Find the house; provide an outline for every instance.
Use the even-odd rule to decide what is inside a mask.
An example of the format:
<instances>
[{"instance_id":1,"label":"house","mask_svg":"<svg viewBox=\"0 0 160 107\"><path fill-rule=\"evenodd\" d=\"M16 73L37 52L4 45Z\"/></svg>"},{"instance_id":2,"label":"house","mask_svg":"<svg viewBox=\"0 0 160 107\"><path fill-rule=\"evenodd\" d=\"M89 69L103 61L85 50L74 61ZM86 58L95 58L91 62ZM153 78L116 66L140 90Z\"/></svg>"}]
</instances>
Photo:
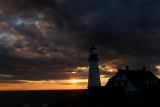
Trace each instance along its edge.
<instances>
[{"instance_id":1,"label":"house","mask_svg":"<svg viewBox=\"0 0 160 107\"><path fill-rule=\"evenodd\" d=\"M160 79L157 77L151 72L146 70L144 66L141 70L131 70L127 64L126 69L118 69L118 72L114 76L110 78L105 87L101 86L100 80L99 65L99 59L97 54L96 49L93 45L90 49L89 54L89 60L88 58L89 63L89 67L88 82L88 89L89 93L93 93L95 94L100 91L101 92L113 92L113 93L121 91L123 92L132 93L136 93L147 94L155 92L160 92L158 91L160 88Z\"/></svg>"},{"instance_id":2,"label":"house","mask_svg":"<svg viewBox=\"0 0 160 107\"><path fill-rule=\"evenodd\" d=\"M140 93L149 92L159 89L160 85L160 81L158 77L155 76L152 72L145 70L144 66L143 69L139 70L130 70L128 66L126 66L126 69L119 69L115 76L113 76L113 77L109 79L108 83L106 85L107 88L114 89L123 89L125 92L130 93Z\"/></svg>"}]
</instances>

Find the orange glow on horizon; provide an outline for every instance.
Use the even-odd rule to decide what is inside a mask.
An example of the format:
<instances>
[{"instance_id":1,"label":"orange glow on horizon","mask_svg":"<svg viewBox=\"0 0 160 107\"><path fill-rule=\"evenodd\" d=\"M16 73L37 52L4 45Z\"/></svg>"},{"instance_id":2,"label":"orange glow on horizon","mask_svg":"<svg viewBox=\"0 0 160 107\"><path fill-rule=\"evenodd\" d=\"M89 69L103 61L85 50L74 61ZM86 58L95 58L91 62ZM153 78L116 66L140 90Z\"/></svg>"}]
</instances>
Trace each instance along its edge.
<instances>
[{"instance_id":1,"label":"orange glow on horizon","mask_svg":"<svg viewBox=\"0 0 160 107\"><path fill-rule=\"evenodd\" d=\"M24 84L18 83L20 84L0 84L0 90L3 91L14 91L18 90L16 91L21 90L71 90L75 89L73 90L78 89L86 89L87 87L83 85L66 85L62 84L64 85L58 84Z\"/></svg>"},{"instance_id":2,"label":"orange glow on horizon","mask_svg":"<svg viewBox=\"0 0 160 107\"><path fill-rule=\"evenodd\" d=\"M72 79L68 80L48 80L50 81L45 80L37 81L24 80L20 80L18 81L23 83L0 83L0 90L4 91L19 90L65 90L80 89L86 89L87 87L87 80L85 79Z\"/></svg>"},{"instance_id":3,"label":"orange glow on horizon","mask_svg":"<svg viewBox=\"0 0 160 107\"><path fill-rule=\"evenodd\" d=\"M65 90L80 89L87 89L88 79L70 79L66 80L47 80L49 81L45 80L38 81L24 80L19 80L20 83L0 83L0 90L3 91L19 90ZM108 78L105 78L102 74L101 77L101 84L104 86L108 80Z\"/></svg>"},{"instance_id":4,"label":"orange glow on horizon","mask_svg":"<svg viewBox=\"0 0 160 107\"><path fill-rule=\"evenodd\" d=\"M41 80L37 81L27 80L18 80L17 83L0 83L0 90L64 90L81 89L87 89L88 81L87 77L86 79L69 78L71 79L59 80ZM78 72L86 72L88 71L88 67L78 67L74 70L76 71L72 71L71 74L76 74ZM105 71L114 72L115 72L115 69L111 66L99 66L100 69ZM101 85L104 86L105 86L108 81L109 77L106 77L106 75L100 75L101 81ZM3 74L2 76L4 76Z\"/></svg>"},{"instance_id":5,"label":"orange glow on horizon","mask_svg":"<svg viewBox=\"0 0 160 107\"><path fill-rule=\"evenodd\" d=\"M73 84L83 83L87 83L88 80L86 79L72 79L67 81L71 82Z\"/></svg>"}]
</instances>

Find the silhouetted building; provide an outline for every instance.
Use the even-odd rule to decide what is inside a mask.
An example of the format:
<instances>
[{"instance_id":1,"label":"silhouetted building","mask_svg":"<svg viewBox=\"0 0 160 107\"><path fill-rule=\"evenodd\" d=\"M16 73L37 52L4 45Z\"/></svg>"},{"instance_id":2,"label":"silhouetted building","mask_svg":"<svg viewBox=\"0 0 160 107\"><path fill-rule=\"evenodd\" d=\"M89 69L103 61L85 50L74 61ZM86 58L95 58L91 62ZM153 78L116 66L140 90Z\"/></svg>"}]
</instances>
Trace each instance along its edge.
<instances>
[{"instance_id":1,"label":"silhouetted building","mask_svg":"<svg viewBox=\"0 0 160 107\"><path fill-rule=\"evenodd\" d=\"M160 96L160 91L159 93L160 87L160 79L157 77L151 72L146 70L143 66L141 70L131 70L127 64L126 69L118 69L117 73L112 77L109 80L105 86L101 86L100 80L100 76L99 72L98 63L99 59L98 59L95 47L92 47L90 50L89 63L89 68L88 83L87 98L86 96L87 107L99 107L116 106L116 104L120 104L118 105L125 107L129 107L132 105L133 107L146 104L147 105L152 104L157 104L157 101L159 101L155 98ZM107 103L104 102L108 101L107 102Z\"/></svg>"},{"instance_id":2,"label":"silhouetted building","mask_svg":"<svg viewBox=\"0 0 160 107\"><path fill-rule=\"evenodd\" d=\"M128 93L143 93L156 90L157 88L158 90L160 86L159 82L160 82L159 78L155 76L152 72L148 71L147 72L143 66L143 69L141 70L130 70L128 65L127 67L126 65L126 69L119 69L116 75L109 79L108 83L106 85L107 88L116 89L121 89Z\"/></svg>"}]
</instances>

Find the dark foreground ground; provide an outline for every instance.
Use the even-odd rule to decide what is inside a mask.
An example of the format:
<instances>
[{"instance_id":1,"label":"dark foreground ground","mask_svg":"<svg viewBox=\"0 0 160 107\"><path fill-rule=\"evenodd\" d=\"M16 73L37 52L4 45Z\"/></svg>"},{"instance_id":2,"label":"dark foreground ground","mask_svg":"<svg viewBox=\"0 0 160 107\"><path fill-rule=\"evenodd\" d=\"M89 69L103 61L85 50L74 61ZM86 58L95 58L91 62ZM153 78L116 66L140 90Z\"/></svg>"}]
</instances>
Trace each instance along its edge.
<instances>
[{"instance_id":1,"label":"dark foreground ground","mask_svg":"<svg viewBox=\"0 0 160 107\"><path fill-rule=\"evenodd\" d=\"M87 90L56 90L50 91L46 90L48 91L0 91L0 107L22 107L24 106L29 107L29 105L36 106L40 105L44 105L48 103L54 103L54 104L56 103L69 101L73 100L71 101L78 99L84 95L85 95L86 91Z\"/></svg>"},{"instance_id":2,"label":"dark foreground ground","mask_svg":"<svg viewBox=\"0 0 160 107\"><path fill-rule=\"evenodd\" d=\"M116 107L136 107L140 106L153 107L159 107L159 94L153 93L155 92L145 95L129 95L125 93L121 92L107 91L106 93L102 91L95 91L93 92L94 94L89 95L87 91L88 90L65 90L67 91L62 90L60 91L1 91L0 94L0 107Z\"/></svg>"}]
</instances>

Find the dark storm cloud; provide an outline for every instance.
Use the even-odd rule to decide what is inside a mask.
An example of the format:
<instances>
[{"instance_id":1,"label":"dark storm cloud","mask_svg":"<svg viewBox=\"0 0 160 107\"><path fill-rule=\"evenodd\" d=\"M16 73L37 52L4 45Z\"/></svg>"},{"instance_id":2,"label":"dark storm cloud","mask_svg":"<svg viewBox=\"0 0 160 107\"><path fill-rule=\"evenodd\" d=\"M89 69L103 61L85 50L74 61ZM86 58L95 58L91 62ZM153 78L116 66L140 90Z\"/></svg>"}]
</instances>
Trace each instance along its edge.
<instances>
[{"instance_id":1,"label":"dark storm cloud","mask_svg":"<svg viewBox=\"0 0 160 107\"><path fill-rule=\"evenodd\" d=\"M127 0L99 0L48 0L0 0L0 28L2 29L0 37L0 53L2 68L0 69L2 74L15 75L10 79L17 80L37 80L61 79L70 78L71 74L70 73L79 66L87 66L88 48L94 43L98 49L100 60L102 64L109 64L118 66L128 64L134 67L138 67L146 65L150 68L153 68L160 63L160 49L159 51L160 43L160 34L159 30L160 22L160 0ZM79 71L75 77L86 78L87 74ZM107 71L106 76L114 75ZM11 36L4 37L7 33L13 35Z\"/></svg>"}]
</instances>

